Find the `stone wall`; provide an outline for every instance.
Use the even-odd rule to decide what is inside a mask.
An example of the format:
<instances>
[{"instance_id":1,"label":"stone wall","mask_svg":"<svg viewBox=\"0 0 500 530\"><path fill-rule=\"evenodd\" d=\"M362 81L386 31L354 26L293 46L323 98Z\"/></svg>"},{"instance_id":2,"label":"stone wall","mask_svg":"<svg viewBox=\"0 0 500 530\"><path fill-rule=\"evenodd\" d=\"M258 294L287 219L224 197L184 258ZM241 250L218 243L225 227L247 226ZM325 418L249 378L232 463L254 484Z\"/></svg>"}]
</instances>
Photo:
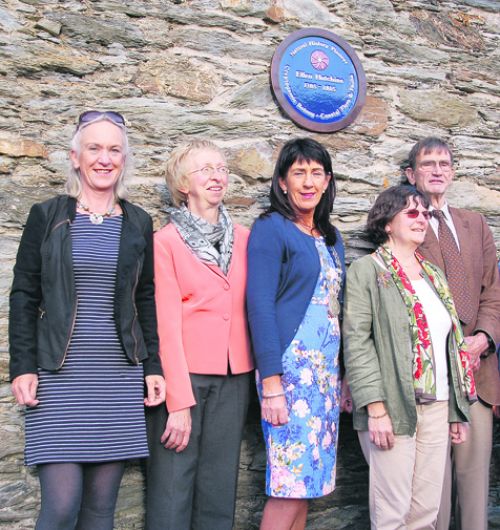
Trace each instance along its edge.
<instances>
[{"instance_id":1,"label":"stone wall","mask_svg":"<svg viewBox=\"0 0 500 530\"><path fill-rule=\"evenodd\" d=\"M23 224L31 204L61 192L68 163L66 149L79 112L89 108L114 109L127 115L135 158L135 176L131 182L132 200L148 209L159 228L164 221L163 205L167 196L161 172L169 151L187 136L210 137L226 149L233 178L227 203L235 218L249 226L265 203L273 162L282 143L296 135L309 135L329 146L339 190L334 213L335 221L345 237L349 259L365 251L359 236L369 205L382 188L400 180L400 163L415 140L432 133L450 140L459 162L451 202L483 212L500 243L499 121L499 12L497 0L126 0L0 0L0 423L0 528L31 528L39 497L36 474L22 466L22 413L10 397L7 370L7 331L8 297L12 267ZM368 94L366 106L353 126L334 134L312 134L299 129L280 112L269 90L269 66L274 49L291 31L308 26L328 28L347 40L358 52L367 76ZM262 505L263 460L254 409L243 450L237 527L241 529L256 527ZM340 471L339 492L314 510L311 521L315 528L332 528L325 518L365 490L366 480L357 457L351 455L350 474ZM120 495L117 528L142 528L142 481L141 468L135 463L128 470ZM354 521L367 510L363 508L345 518L343 528L359 528ZM358 477L360 486L352 488L353 475Z\"/></svg>"}]
</instances>

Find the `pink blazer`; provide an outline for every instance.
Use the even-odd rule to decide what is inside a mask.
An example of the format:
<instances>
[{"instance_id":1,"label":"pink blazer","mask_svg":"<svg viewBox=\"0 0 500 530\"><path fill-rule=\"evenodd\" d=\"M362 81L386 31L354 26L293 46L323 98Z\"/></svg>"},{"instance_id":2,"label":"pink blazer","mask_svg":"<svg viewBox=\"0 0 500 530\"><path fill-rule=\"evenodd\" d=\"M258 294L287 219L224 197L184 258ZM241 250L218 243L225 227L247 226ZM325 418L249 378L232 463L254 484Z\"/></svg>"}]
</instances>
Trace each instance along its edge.
<instances>
[{"instance_id":1,"label":"pink blazer","mask_svg":"<svg viewBox=\"0 0 500 530\"><path fill-rule=\"evenodd\" d=\"M185 244L173 224L169 224L157 232L154 237L155 269L155 286L159 341L159 352L167 387L166 405L169 413L195 405L189 374L227 375L229 365L232 374L246 373L253 369L245 306L245 295L247 271L247 261L246 254L249 231L242 226L234 225L233 253L227 277L217 266L202 262Z\"/></svg>"}]
</instances>

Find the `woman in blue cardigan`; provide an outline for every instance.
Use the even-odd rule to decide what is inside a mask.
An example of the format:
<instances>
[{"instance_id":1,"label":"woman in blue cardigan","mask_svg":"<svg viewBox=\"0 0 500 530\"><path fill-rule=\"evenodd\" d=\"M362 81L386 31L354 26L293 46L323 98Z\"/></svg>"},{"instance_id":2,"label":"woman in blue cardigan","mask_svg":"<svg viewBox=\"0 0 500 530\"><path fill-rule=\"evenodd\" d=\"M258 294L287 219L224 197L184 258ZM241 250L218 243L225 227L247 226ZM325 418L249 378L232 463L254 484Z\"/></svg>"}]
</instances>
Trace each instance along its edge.
<instances>
[{"instance_id":1,"label":"woman in blue cardigan","mask_svg":"<svg viewBox=\"0 0 500 530\"><path fill-rule=\"evenodd\" d=\"M269 497L265 507L260 530L305 529L308 505L307 499L323 496L332 492L335 486L336 450L341 393L339 368L340 318L344 272L344 252L341 237L329 220L335 196L335 187L330 156L324 147L313 139L299 138L286 143L280 153L273 175L270 194L270 207L254 224L249 241L248 260L247 307L254 351L258 369L257 382L261 404L262 424L267 452L266 492Z\"/></svg>"}]
</instances>

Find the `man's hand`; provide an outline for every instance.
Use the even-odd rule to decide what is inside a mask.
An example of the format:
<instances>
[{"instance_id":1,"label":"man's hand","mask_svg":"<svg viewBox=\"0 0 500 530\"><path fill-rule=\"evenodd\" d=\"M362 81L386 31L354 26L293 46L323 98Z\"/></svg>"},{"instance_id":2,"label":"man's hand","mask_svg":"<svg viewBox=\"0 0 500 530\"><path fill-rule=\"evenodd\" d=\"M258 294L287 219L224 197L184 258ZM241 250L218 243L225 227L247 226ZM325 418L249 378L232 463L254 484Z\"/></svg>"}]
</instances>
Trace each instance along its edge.
<instances>
[{"instance_id":1,"label":"man's hand","mask_svg":"<svg viewBox=\"0 0 500 530\"><path fill-rule=\"evenodd\" d=\"M477 334L470 336L465 337L464 340L467 346L467 352L468 352L472 369L475 371L479 368L480 364L480 357L484 352L488 350L489 346L488 336L483 332L478 332Z\"/></svg>"}]
</instances>

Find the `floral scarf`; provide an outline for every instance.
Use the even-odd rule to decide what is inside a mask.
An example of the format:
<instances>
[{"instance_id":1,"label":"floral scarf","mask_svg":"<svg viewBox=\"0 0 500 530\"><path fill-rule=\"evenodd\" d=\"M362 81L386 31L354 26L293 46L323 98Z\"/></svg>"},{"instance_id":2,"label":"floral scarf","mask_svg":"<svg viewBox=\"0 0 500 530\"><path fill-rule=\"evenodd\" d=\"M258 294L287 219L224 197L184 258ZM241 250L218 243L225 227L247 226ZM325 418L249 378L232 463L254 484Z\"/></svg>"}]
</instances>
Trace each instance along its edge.
<instances>
[{"instance_id":1,"label":"floral scarf","mask_svg":"<svg viewBox=\"0 0 500 530\"><path fill-rule=\"evenodd\" d=\"M171 221L175 226L185 243L194 253L200 260L206 262L219 266L223 273L227 275L231 259L234 237L233 223L225 207L220 204L219 211L219 222L215 225L210 223L189 211L183 204L180 208L173 208L168 210Z\"/></svg>"},{"instance_id":2,"label":"floral scarf","mask_svg":"<svg viewBox=\"0 0 500 530\"><path fill-rule=\"evenodd\" d=\"M413 374L416 399L419 404L436 400L436 388L433 349L427 320L421 304L409 279L398 261L387 246L382 246L377 249L376 254L386 266L406 305L410 319L413 355ZM460 388L470 401L476 401L475 383L460 324L448 285L438 269L416 252L415 255L425 274L432 284L449 313L452 321L452 331L457 345L455 359Z\"/></svg>"}]
</instances>

